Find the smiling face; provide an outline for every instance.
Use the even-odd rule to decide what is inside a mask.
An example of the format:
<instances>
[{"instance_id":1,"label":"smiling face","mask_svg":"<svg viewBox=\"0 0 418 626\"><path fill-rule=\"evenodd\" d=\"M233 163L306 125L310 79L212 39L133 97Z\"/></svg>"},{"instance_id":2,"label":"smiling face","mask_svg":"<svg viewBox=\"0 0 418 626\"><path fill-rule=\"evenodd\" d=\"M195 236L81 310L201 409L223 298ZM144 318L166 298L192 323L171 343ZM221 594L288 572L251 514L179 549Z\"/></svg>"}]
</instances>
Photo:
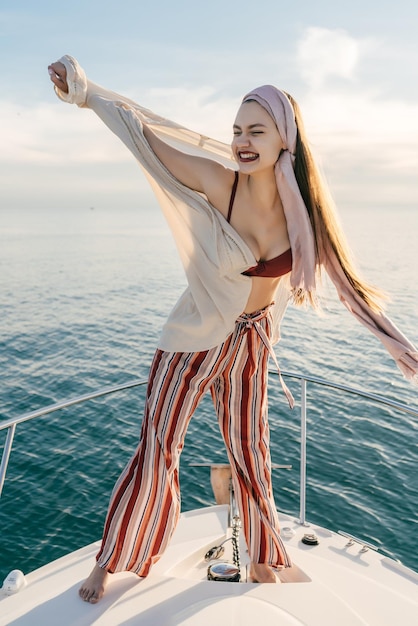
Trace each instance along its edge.
<instances>
[{"instance_id":1,"label":"smiling face","mask_svg":"<svg viewBox=\"0 0 418 626\"><path fill-rule=\"evenodd\" d=\"M255 101L249 101L243 103L238 111L233 128L234 136L231 146L235 158L239 165L240 171L250 174L263 169L274 167L280 153L284 146L274 121L267 111Z\"/></svg>"}]
</instances>

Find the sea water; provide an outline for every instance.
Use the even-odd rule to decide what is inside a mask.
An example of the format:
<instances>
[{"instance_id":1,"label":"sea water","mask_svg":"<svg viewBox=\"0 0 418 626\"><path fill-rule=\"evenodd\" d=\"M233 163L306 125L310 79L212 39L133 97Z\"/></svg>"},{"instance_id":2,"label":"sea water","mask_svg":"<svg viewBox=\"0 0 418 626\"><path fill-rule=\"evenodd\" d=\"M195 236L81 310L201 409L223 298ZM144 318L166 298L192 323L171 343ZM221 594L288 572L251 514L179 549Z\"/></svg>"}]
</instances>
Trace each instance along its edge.
<instances>
[{"instance_id":1,"label":"sea water","mask_svg":"<svg viewBox=\"0 0 418 626\"><path fill-rule=\"evenodd\" d=\"M15 210L0 209L0 419L7 419L105 386L146 378L161 325L186 284L172 239L156 206L145 209L133 209ZM141 387L63 410L18 427L0 506L0 579L16 567L26 573L67 552L99 539L112 486L137 444L146 387ZM374 543L405 564L418 570L418 555L414 541L417 528L418 494L417 419L346 395L309 387L307 495L307 521L352 533ZM418 407L418 388L406 382L379 341L355 321L338 301L332 289L326 286L324 315L289 307L282 325L282 341L275 347L282 369L328 378L335 382L360 387ZM412 209L345 210L341 218L364 275L393 296L387 310L391 318L412 341L418 342L417 248L418 214ZM278 508L296 517L299 513L299 389L296 382L288 381L297 401L297 409L290 411L275 373L270 374L270 416L272 462L292 465L292 470L274 470L273 481ZM208 470L193 463L225 462L226 458L210 399L205 397L191 422L181 462L182 510L213 502Z\"/></svg>"}]
</instances>

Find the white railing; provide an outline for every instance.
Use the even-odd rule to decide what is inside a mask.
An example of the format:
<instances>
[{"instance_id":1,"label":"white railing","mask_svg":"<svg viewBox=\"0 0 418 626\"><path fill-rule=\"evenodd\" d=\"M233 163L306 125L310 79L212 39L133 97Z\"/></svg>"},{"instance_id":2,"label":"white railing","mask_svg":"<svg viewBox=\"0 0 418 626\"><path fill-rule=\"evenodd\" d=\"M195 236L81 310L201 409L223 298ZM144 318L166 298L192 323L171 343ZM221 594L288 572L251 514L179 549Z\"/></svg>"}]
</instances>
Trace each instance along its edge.
<instances>
[{"instance_id":1,"label":"white railing","mask_svg":"<svg viewBox=\"0 0 418 626\"><path fill-rule=\"evenodd\" d=\"M387 406L418 418L418 409L382 396L344 385L339 384L317 377L287 372L282 372L283 377L299 380L301 387L300 422L301 435L300 440L300 500L299 523L305 526L306 522L306 467L307 463L306 454L307 428L308 398L308 383L337 390L363 398L378 404ZM23 423L55 412L73 405L78 404L104 396L136 387L145 385L148 380L135 380L127 383L105 388L48 406L26 414L0 422L0 430L7 430L0 468L0 497L3 488L15 434L17 426Z\"/></svg>"}]
</instances>

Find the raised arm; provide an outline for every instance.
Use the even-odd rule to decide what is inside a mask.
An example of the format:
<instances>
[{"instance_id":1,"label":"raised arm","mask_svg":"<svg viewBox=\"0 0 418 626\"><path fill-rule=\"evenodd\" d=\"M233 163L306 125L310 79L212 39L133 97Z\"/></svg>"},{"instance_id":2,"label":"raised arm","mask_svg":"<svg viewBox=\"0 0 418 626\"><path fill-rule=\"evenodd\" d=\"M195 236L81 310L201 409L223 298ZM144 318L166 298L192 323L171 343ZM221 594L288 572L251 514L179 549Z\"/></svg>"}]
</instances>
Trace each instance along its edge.
<instances>
[{"instance_id":1,"label":"raised arm","mask_svg":"<svg viewBox=\"0 0 418 626\"><path fill-rule=\"evenodd\" d=\"M230 186L232 175L225 167L213 160L186 154L169 145L158 137L149 127L144 126L143 132L146 139L154 153L172 175L184 185L191 189L205 194L210 198L219 196L219 187L225 188ZM65 65L60 62L54 62L48 68L51 80L61 92L68 93L67 73Z\"/></svg>"},{"instance_id":2,"label":"raised arm","mask_svg":"<svg viewBox=\"0 0 418 626\"><path fill-rule=\"evenodd\" d=\"M226 173L225 168L221 165L212 160L185 154L170 146L159 138L149 127L144 126L144 135L152 149L159 159L175 178L191 189L200 192L205 193L208 197L212 197L214 191L224 178Z\"/></svg>"}]
</instances>

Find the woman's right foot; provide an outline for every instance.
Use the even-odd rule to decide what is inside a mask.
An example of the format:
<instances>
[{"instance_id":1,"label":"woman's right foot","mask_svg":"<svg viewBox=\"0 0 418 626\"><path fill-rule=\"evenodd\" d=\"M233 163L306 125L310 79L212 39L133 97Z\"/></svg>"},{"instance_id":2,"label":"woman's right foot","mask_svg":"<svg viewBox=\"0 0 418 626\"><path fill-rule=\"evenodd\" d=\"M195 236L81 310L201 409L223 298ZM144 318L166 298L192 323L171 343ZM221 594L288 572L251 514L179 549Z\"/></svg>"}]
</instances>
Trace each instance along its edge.
<instances>
[{"instance_id":1,"label":"woman's right foot","mask_svg":"<svg viewBox=\"0 0 418 626\"><path fill-rule=\"evenodd\" d=\"M93 604L98 602L102 597L104 593L108 576L108 572L97 564L96 564L89 576L82 585L79 590L79 596L85 601Z\"/></svg>"},{"instance_id":2,"label":"woman's right foot","mask_svg":"<svg viewBox=\"0 0 418 626\"><path fill-rule=\"evenodd\" d=\"M280 580L273 570L268 564L260 563L251 563L250 571L250 575L253 581L253 582L264 583L280 583Z\"/></svg>"}]
</instances>

